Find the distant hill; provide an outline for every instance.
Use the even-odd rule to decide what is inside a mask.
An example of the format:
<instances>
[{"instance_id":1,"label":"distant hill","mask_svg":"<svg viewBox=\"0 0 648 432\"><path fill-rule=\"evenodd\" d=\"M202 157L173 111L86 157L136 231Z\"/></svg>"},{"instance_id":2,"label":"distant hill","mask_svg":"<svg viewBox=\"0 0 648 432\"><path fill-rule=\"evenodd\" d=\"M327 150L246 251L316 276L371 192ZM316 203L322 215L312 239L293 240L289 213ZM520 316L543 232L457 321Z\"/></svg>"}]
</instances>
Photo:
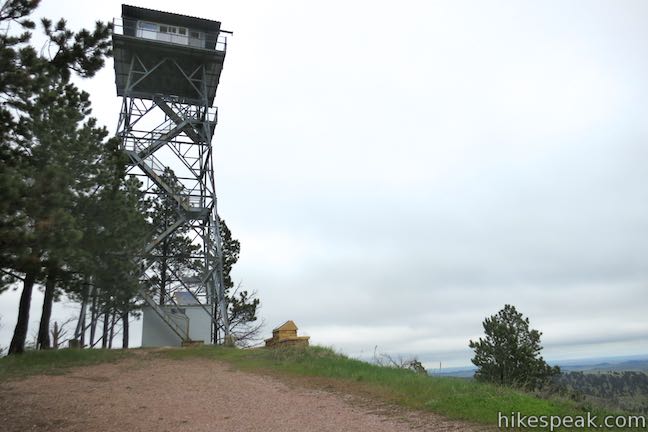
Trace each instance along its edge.
<instances>
[{"instance_id":1,"label":"distant hill","mask_svg":"<svg viewBox=\"0 0 648 432\"><path fill-rule=\"evenodd\" d=\"M552 365L558 365L563 372L605 373L610 372L644 372L648 373L648 355L642 355L640 356L604 357L566 360L555 362L548 362ZM476 369L475 367L455 367L457 368L433 369L428 369L429 374L435 376L441 376L467 378L472 378Z\"/></svg>"},{"instance_id":2,"label":"distant hill","mask_svg":"<svg viewBox=\"0 0 648 432\"><path fill-rule=\"evenodd\" d=\"M579 371L588 373L605 372L623 372L627 371L642 372L648 372L648 359L644 359L640 360L632 360L622 361L617 363L605 362L593 364L575 365L561 365L561 369L566 372Z\"/></svg>"},{"instance_id":3,"label":"distant hill","mask_svg":"<svg viewBox=\"0 0 648 432\"><path fill-rule=\"evenodd\" d=\"M555 381L557 391L563 394L567 393L573 400L588 400L610 409L620 409L627 412L648 414L648 373L641 371L615 371L601 370L596 372L586 371L576 371L564 373L557 377Z\"/></svg>"},{"instance_id":4,"label":"distant hill","mask_svg":"<svg viewBox=\"0 0 648 432\"><path fill-rule=\"evenodd\" d=\"M446 377L471 378L473 378L474 373L476 369L475 367L462 367L460 368L448 368L439 370L439 369L428 370L428 374L433 376Z\"/></svg>"}]
</instances>

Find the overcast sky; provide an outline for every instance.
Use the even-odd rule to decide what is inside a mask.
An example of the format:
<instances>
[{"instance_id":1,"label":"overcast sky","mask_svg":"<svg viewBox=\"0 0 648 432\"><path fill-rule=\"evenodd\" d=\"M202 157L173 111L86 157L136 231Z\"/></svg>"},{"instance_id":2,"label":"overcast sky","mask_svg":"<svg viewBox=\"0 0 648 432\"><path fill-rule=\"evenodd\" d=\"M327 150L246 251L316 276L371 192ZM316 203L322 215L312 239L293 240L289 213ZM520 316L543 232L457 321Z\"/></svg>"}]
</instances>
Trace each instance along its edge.
<instances>
[{"instance_id":1,"label":"overcast sky","mask_svg":"<svg viewBox=\"0 0 648 432\"><path fill-rule=\"evenodd\" d=\"M259 294L267 330L291 318L315 344L329 345L354 356L371 356L374 351L417 356L428 365L470 365L469 340L482 334L481 320L510 303L530 318L532 326L544 332L545 358L556 359L648 353L648 145L648 1L365 1L287 2L196 1L183 3L158 0L131 4L222 21L222 28L233 31L217 96L219 123L214 139L220 212L243 247L234 278ZM73 29L121 15L120 1L43 0L39 13L51 17L65 16ZM96 78L80 83L91 94L96 116L114 132L119 111L111 62ZM0 345L7 346L13 329L19 291L0 297L4 328L0 332ZM73 306L57 305L57 317L72 315ZM34 329L40 314L38 297L31 312ZM137 325L132 342L140 339Z\"/></svg>"}]
</instances>

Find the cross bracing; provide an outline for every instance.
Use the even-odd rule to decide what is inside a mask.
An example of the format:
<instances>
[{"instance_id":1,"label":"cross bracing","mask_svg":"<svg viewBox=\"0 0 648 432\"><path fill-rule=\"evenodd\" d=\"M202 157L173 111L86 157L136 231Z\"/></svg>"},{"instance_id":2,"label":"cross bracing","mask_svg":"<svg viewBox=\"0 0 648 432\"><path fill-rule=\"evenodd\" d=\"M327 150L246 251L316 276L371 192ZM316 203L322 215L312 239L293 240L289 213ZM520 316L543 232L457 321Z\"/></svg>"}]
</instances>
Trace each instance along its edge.
<instances>
[{"instance_id":1,"label":"cross bracing","mask_svg":"<svg viewBox=\"0 0 648 432\"><path fill-rule=\"evenodd\" d=\"M229 339L223 278L221 242L215 185L212 139L217 121L217 109L211 106L224 60L224 50L188 49L117 34L113 36L115 50L115 64L118 93L123 99L117 128L122 148L129 160L128 175L136 175L142 180L145 193L165 198L174 204L176 219L144 246L141 260L142 282L141 295L172 331L184 341L189 339L186 328L177 314L171 315L160 303L175 305L174 293L187 293L211 315L213 324L213 343ZM161 277L154 264L163 257L155 252L156 247L180 228L197 248L190 257L201 262L200 273L186 275L171 262L165 265L167 284L166 295L163 299L146 288ZM172 169L178 184L169 184L164 175L168 169Z\"/></svg>"}]
</instances>

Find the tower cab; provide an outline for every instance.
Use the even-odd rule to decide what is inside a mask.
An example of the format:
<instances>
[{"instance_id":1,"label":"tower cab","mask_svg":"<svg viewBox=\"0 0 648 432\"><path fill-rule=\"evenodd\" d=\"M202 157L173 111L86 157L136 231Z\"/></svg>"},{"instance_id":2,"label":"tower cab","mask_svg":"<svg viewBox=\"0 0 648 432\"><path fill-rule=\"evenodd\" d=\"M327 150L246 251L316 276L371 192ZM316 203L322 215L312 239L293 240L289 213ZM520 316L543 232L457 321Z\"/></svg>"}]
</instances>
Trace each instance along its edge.
<instances>
[{"instance_id":1,"label":"tower cab","mask_svg":"<svg viewBox=\"0 0 648 432\"><path fill-rule=\"evenodd\" d=\"M113 44L117 92L118 96L131 96L152 99L157 95L169 95L177 98L181 102L212 106L223 65L227 44L227 32L220 30L220 22L126 5L122 5L122 17L114 22Z\"/></svg>"}]
</instances>

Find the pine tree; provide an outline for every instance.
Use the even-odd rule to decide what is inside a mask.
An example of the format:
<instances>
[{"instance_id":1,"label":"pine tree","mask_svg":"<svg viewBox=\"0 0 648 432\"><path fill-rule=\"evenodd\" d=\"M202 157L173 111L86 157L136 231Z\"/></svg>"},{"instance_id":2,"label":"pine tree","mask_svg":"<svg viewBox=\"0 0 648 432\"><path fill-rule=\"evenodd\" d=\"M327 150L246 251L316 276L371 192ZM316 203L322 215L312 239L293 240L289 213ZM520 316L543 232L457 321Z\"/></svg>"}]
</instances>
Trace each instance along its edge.
<instances>
[{"instance_id":1,"label":"pine tree","mask_svg":"<svg viewBox=\"0 0 648 432\"><path fill-rule=\"evenodd\" d=\"M65 215L64 224L50 225L49 232L54 236L39 245L42 251L45 282L45 293L37 344L41 348L49 348L49 325L53 302L60 293L59 284L66 283L69 289L73 288L73 282L81 282L76 276L80 269L79 252L83 234L79 212L80 198L91 194L98 186L97 182L103 141L107 134L106 128L96 128L96 119L87 118L90 106L87 94L78 91L74 86L58 83L46 97L40 97L31 114L32 129L35 144L30 160L35 173L34 185L47 184L56 188L43 194L27 195L32 199L35 209L46 209L48 219L56 211L60 215ZM48 202L45 208L40 200Z\"/></svg>"},{"instance_id":2,"label":"pine tree","mask_svg":"<svg viewBox=\"0 0 648 432\"><path fill-rule=\"evenodd\" d=\"M113 195L109 205L111 209L110 213L112 217L107 226L106 232L111 234L111 239L102 245L104 257L105 271L97 279L97 285L110 294L109 303L102 306L122 321L123 341L123 347L128 347L129 315L141 307L139 300L138 291L142 282L140 278L141 270L139 264L143 247L150 235L151 227L145 216L149 205L144 199L144 195L140 188L142 183L134 177L122 176L123 182L118 192Z\"/></svg>"},{"instance_id":3,"label":"pine tree","mask_svg":"<svg viewBox=\"0 0 648 432\"><path fill-rule=\"evenodd\" d=\"M151 227L145 217L149 205L144 199L139 180L125 175L126 161L115 140L111 140L106 148L102 162L101 188L94 195L86 197L80 209L80 216L83 220L84 234L80 250L84 257L82 271L87 285L93 285L93 315L96 319L100 315L117 315L122 321L125 337L123 346L128 346L128 321L130 313L139 308L138 298L139 280L141 270L138 264L143 245L150 235ZM88 300L88 286L83 286L75 295L80 301Z\"/></svg>"},{"instance_id":4,"label":"pine tree","mask_svg":"<svg viewBox=\"0 0 648 432\"><path fill-rule=\"evenodd\" d=\"M55 24L49 19L41 19L42 30L47 38L47 45L38 49L29 44L35 24L29 17L39 5L40 0L5 0L0 3L0 27L4 28L0 36L0 94L3 100L0 109L0 155L11 157L12 144L19 146L29 139L29 128L24 124L25 112L31 105L31 96L39 93L54 81L60 79L67 83L72 71L84 78L91 77L104 66L106 56L111 54L110 36L112 29L112 24L96 22L93 32L85 29L75 33L69 30L64 19L60 19ZM22 32L17 33L16 28Z\"/></svg>"},{"instance_id":5,"label":"pine tree","mask_svg":"<svg viewBox=\"0 0 648 432\"><path fill-rule=\"evenodd\" d=\"M152 267L156 274L153 280L156 289L159 305L167 304L173 284L179 278L188 278L198 275L200 271L200 266L192 257L199 250L199 246L191 241L188 235L190 227L185 224L166 237L152 249L150 256L156 260ZM180 215L177 201L165 193L160 193L154 200L149 214L154 228L154 236L156 237L163 233L179 219ZM179 193L184 189L171 168L166 168L161 177L163 182L169 186L175 193Z\"/></svg>"},{"instance_id":6,"label":"pine tree","mask_svg":"<svg viewBox=\"0 0 648 432\"><path fill-rule=\"evenodd\" d=\"M48 286L53 289L67 244L78 240L79 234L71 215L70 176L65 176L66 164L66 154L61 144L76 133L76 123L88 114L87 96L68 83L72 71L83 77L90 77L103 66L105 56L110 53L110 26L99 22L93 32L85 30L75 33L67 29L65 20L60 20L54 25L47 19L41 20L43 30L48 39L48 47L39 53L29 42L35 23L27 18L39 4L39 0L8 0L0 3L0 25L6 30L0 36L0 159L2 166L0 182L0 266L24 275L17 323L9 350L11 354L23 352L27 330L32 291L37 280L45 274L50 275ZM60 114L64 111L69 114L71 106L79 110L68 119ZM47 128L55 123L61 121L56 134ZM46 151L47 147L63 150L62 154ZM17 26L23 30L20 35L11 30L11 26ZM56 53L51 57L45 57L46 51Z\"/></svg>"},{"instance_id":7,"label":"pine tree","mask_svg":"<svg viewBox=\"0 0 648 432\"><path fill-rule=\"evenodd\" d=\"M231 231L224 220L220 220L220 231L222 243L223 263L223 271L225 290L225 298L228 305L229 323L229 331L238 345L246 345L255 339L261 327L260 323L256 323L258 319L257 312L260 305L260 300L256 297L256 293L241 289L239 284L235 290L231 273L233 265L237 263L240 255L240 244L239 240L233 238Z\"/></svg>"},{"instance_id":8,"label":"pine tree","mask_svg":"<svg viewBox=\"0 0 648 432\"><path fill-rule=\"evenodd\" d=\"M174 283L178 283L180 279L205 278L204 263L192 258L200 248L188 236L191 228L186 225L180 227L153 248L150 255L156 260L152 267L156 274L152 279L154 291L160 305L167 303ZM225 299L228 305L230 332L241 345L255 336L261 325L253 325L258 320L256 315L260 302L255 293L235 288L231 273L232 267L238 260L240 252L240 242L232 237L232 234L225 221L220 220L220 230L223 255L222 259L225 295ZM154 227L154 236L158 236L175 223L180 216L177 201L162 192L153 201L149 215ZM181 193L183 188L171 169L167 168L160 178L176 193Z\"/></svg>"},{"instance_id":9,"label":"pine tree","mask_svg":"<svg viewBox=\"0 0 648 432\"><path fill-rule=\"evenodd\" d=\"M10 349L10 353L22 352L26 334L29 302L34 283L42 276L46 279L45 301L43 309L43 322L38 343L45 347L49 347L49 317L57 283L69 267L82 234L78 227L75 215L77 196L89 193L94 184L95 168L103 140L107 134L105 129L97 127L93 118L82 123L89 113L88 95L77 90L73 85L57 80L37 95L27 112L31 138L28 149L29 155L22 164L22 179L28 187L21 199L21 213L27 222L21 244L26 245L26 254L17 257L14 268L25 273L25 281L18 321Z\"/></svg>"},{"instance_id":10,"label":"pine tree","mask_svg":"<svg viewBox=\"0 0 648 432\"><path fill-rule=\"evenodd\" d=\"M556 367L550 367L540 355L542 348L540 344L541 332L529 328L529 321L511 305L506 305L497 314L485 319L483 323L486 338L480 338L476 341L469 340L469 347L473 349L475 353L472 363L478 368L475 374L476 379L508 386L520 387L533 390L541 387L546 384L551 377L560 373L560 369Z\"/></svg>"}]
</instances>

